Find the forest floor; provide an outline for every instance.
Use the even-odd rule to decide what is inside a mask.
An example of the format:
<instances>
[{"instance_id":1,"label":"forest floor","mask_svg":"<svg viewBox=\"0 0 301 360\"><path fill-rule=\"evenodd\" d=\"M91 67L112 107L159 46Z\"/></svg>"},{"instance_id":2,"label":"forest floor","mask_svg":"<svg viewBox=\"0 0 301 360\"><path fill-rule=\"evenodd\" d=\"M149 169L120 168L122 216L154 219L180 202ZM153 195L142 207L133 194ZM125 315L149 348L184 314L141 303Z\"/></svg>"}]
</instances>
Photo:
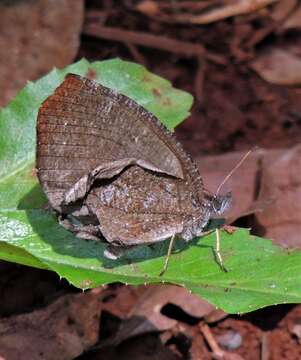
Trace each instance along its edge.
<instances>
[{"instance_id":1,"label":"forest floor","mask_svg":"<svg viewBox=\"0 0 301 360\"><path fill-rule=\"evenodd\" d=\"M268 6L262 6L255 11L251 6L240 9L238 0L230 10L226 1L170 1L92 0L87 2L84 9L75 11L82 11L83 26L76 30L81 39L77 45L66 43L70 48L69 62L85 57L89 60L100 60L118 57L143 64L151 71L171 81L173 86L190 92L195 98L190 117L176 129L176 135L190 154L201 164L203 157L221 159L223 154L246 151L255 146L271 151L277 149L289 151L301 142L301 4L297 1L276 2ZM231 359L293 360L301 359L301 305L277 305L243 315L228 315L197 299L192 295L173 286L130 286L115 284L83 293L74 288L53 273L3 262L0 264L1 314L0 326L2 339L0 343L5 344L5 359L17 359L16 346L25 359L140 359ZM256 218L252 215L238 220L238 224L258 229L258 234L278 238L282 230L268 227L267 217ZM299 237L301 221L299 214L299 222L294 229L291 246L300 247ZM32 80L44 74L42 68L32 75ZM70 25L62 18L61 29ZM8 98L9 91L1 100L3 104ZM41 16L32 14L32 19Z\"/></svg>"}]
</instances>

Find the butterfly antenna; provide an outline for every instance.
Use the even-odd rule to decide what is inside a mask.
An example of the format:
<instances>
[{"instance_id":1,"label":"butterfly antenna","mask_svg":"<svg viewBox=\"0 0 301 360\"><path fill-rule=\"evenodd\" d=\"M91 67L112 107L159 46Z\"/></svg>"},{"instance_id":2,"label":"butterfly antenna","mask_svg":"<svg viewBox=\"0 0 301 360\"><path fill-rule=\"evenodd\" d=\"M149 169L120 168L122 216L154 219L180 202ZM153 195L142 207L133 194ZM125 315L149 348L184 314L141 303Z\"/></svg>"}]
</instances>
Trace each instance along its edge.
<instances>
[{"instance_id":1,"label":"butterfly antenna","mask_svg":"<svg viewBox=\"0 0 301 360\"><path fill-rule=\"evenodd\" d=\"M216 193L215 192L215 197L219 194L220 190L222 187L228 180L233 174L243 163L246 159L255 149L250 149L240 160L236 165L227 175L218 187Z\"/></svg>"}]
</instances>

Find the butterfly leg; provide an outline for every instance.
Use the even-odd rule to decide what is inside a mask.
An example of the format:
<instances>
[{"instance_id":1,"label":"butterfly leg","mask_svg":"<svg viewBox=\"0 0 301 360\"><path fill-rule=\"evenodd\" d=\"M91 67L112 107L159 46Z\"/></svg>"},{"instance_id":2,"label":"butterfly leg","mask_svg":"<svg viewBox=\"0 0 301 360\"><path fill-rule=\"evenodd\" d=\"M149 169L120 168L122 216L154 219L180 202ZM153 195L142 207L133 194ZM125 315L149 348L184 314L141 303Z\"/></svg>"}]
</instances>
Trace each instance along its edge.
<instances>
[{"instance_id":1,"label":"butterfly leg","mask_svg":"<svg viewBox=\"0 0 301 360\"><path fill-rule=\"evenodd\" d=\"M130 247L124 246L125 247L113 246L108 245L104 251L103 255L108 259L112 260L116 260L123 256Z\"/></svg>"},{"instance_id":2,"label":"butterfly leg","mask_svg":"<svg viewBox=\"0 0 301 360\"><path fill-rule=\"evenodd\" d=\"M216 236L216 246L215 253L216 259L219 265L224 272L228 272L228 271L225 266L224 266L222 257L220 251L220 231L218 228L215 230Z\"/></svg>"},{"instance_id":3,"label":"butterfly leg","mask_svg":"<svg viewBox=\"0 0 301 360\"><path fill-rule=\"evenodd\" d=\"M165 260L163 268L159 275L160 276L162 276L166 271L168 267L169 259L171 254L174 241L176 235L173 235L170 240L170 241L167 254Z\"/></svg>"}]
</instances>

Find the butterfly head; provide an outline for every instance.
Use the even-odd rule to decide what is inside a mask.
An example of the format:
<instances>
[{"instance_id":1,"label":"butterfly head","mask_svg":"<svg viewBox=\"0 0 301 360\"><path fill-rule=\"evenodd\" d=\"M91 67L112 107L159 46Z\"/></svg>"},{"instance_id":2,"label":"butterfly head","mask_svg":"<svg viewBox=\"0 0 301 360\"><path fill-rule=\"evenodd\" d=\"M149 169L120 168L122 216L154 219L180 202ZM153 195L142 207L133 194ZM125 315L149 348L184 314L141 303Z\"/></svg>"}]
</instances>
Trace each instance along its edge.
<instances>
[{"instance_id":1,"label":"butterfly head","mask_svg":"<svg viewBox=\"0 0 301 360\"><path fill-rule=\"evenodd\" d=\"M220 215L224 213L230 206L232 199L232 197L231 192L229 192L224 195L215 194L212 198L211 201L212 213L216 215Z\"/></svg>"}]
</instances>

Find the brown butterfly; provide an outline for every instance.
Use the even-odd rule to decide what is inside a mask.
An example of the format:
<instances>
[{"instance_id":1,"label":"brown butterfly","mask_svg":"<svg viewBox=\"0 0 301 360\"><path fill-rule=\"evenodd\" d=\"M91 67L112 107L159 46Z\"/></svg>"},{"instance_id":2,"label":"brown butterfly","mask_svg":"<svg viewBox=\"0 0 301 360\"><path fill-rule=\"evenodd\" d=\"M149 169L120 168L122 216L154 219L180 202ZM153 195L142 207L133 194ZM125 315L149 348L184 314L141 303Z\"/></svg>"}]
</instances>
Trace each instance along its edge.
<instances>
[{"instance_id":1,"label":"brown butterfly","mask_svg":"<svg viewBox=\"0 0 301 360\"><path fill-rule=\"evenodd\" d=\"M117 258L121 249L142 244L151 244L171 238L168 255L162 274L166 269L175 234L186 241L203 234L204 228L212 217L223 213L231 201L231 195L213 195L206 191L196 165L170 131L162 125L155 116L131 99L84 77L69 73L62 84L43 103L39 110L37 129L37 159L38 177L52 207L60 214L63 224L80 237L95 240L104 239L109 245L104 255L112 259Z\"/></svg>"}]
</instances>

